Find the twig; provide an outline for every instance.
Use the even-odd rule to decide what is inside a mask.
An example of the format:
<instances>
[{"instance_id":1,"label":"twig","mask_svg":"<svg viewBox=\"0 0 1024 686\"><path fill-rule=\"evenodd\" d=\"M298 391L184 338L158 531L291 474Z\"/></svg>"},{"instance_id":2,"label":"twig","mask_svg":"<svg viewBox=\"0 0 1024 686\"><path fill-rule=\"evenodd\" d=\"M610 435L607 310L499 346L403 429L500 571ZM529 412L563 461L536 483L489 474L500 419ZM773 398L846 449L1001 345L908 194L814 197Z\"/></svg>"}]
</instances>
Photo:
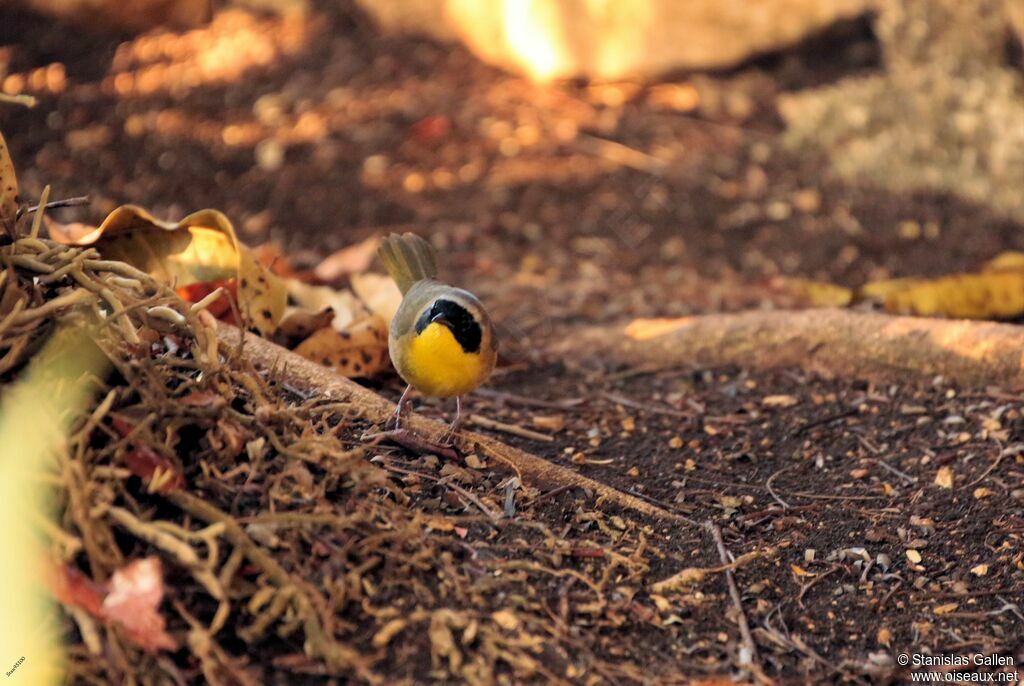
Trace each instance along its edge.
<instances>
[{"instance_id":1,"label":"twig","mask_svg":"<svg viewBox=\"0 0 1024 686\"><path fill-rule=\"evenodd\" d=\"M806 593L813 587L822 580L842 568L842 565L833 565L832 568L818 575L804 586L803 584L797 597L797 601L802 608L804 606L802 600Z\"/></svg>"},{"instance_id":2,"label":"twig","mask_svg":"<svg viewBox=\"0 0 1024 686\"><path fill-rule=\"evenodd\" d=\"M451 489L471 502L487 516L491 519L496 521L500 519L500 515L489 508L473 494L465 489L449 481L442 477L438 477L428 474L395 466L389 462L383 462L385 470L403 474L415 476L429 480Z\"/></svg>"},{"instance_id":3,"label":"twig","mask_svg":"<svg viewBox=\"0 0 1024 686\"><path fill-rule=\"evenodd\" d=\"M406 448L419 455L432 454L450 461L463 462L462 457L454 446L444 445L405 429L392 430L364 435L362 439L366 441L375 440L386 440Z\"/></svg>"},{"instance_id":4,"label":"twig","mask_svg":"<svg viewBox=\"0 0 1024 686\"><path fill-rule=\"evenodd\" d=\"M586 402L583 398L574 398L552 401L537 399L504 391L498 391L493 389L481 388L474 391L474 395L490 398L508 404L537 407L551 409L572 411L577 409Z\"/></svg>"},{"instance_id":5,"label":"twig","mask_svg":"<svg viewBox=\"0 0 1024 686\"><path fill-rule=\"evenodd\" d=\"M41 206L48 210L58 208L88 205L91 201L91 196L86 196L80 196L58 200L43 203L25 208L24 213L32 213L38 211Z\"/></svg>"},{"instance_id":6,"label":"twig","mask_svg":"<svg viewBox=\"0 0 1024 686\"><path fill-rule=\"evenodd\" d=\"M730 596L737 614L737 622L741 637L742 647L739 653L739 662L741 666L749 668L756 673L760 672L757 662L757 651L743 606L741 597L736 584L732 569L725 569L726 579ZM705 524L705 528L710 532L715 542L721 561L724 565L730 565L733 561L725 545L720 528L709 519Z\"/></svg>"},{"instance_id":7,"label":"twig","mask_svg":"<svg viewBox=\"0 0 1024 686\"><path fill-rule=\"evenodd\" d=\"M793 465L778 470L769 477L766 482L766 487L771 497L783 507L783 509L790 509L790 505L779 497L772 487L772 483L774 479L789 469L793 468Z\"/></svg>"},{"instance_id":8,"label":"twig","mask_svg":"<svg viewBox=\"0 0 1024 686\"><path fill-rule=\"evenodd\" d=\"M483 428L495 430L533 440L544 442L553 442L554 438L549 435L540 433L514 425L496 421L479 415L474 414L469 417L470 423Z\"/></svg>"},{"instance_id":9,"label":"twig","mask_svg":"<svg viewBox=\"0 0 1024 686\"><path fill-rule=\"evenodd\" d=\"M886 461L879 458L872 459L877 464L898 477L902 479L908 484L912 484L916 483L917 479L897 469L886 462Z\"/></svg>"}]
</instances>

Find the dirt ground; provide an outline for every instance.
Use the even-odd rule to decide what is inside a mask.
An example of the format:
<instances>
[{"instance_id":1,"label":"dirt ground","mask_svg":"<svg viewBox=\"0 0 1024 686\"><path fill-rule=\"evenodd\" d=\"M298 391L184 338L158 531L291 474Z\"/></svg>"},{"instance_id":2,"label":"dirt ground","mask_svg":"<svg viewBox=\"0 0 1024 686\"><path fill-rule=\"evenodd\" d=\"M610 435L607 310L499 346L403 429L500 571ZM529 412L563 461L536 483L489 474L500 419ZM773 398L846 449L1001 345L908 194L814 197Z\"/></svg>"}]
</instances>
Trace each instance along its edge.
<instances>
[{"instance_id":1,"label":"dirt ground","mask_svg":"<svg viewBox=\"0 0 1024 686\"><path fill-rule=\"evenodd\" d=\"M972 269L1004 249L1024 249L1024 227L948 195L899 195L837 183L819 158L781 148L774 95L880 67L869 31L858 22L792 51L728 73L681 76L667 86L536 86L478 63L462 49L378 36L359 13L339 3L320 7L312 20L296 23L228 11L193 36L162 32L139 37L92 35L8 9L0 10L0 65L19 75L60 62L67 75L37 90L36 110L0 109L0 119L28 198L50 182L54 198L91 194L92 206L60 211L62 220L95 221L115 205L132 201L170 218L207 205L227 212L250 244L276 239L299 261L310 261L375 232L412 230L431 235L442 250L444 275L479 294L503 329L503 361L490 384L468 401L471 413L537 432L533 438L496 432L498 438L684 516L677 528L642 522L628 531L660 551L640 580L654 582L685 568L719 566L719 552L701 523L716 522L731 554L773 550L735 570L736 581L765 675L784 683L879 683L908 677L893 661L898 653L999 654L1024 662L1024 400L1011 389L957 389L939 378L920 385L874 386L855 379L823 380L799 371L616 366L583 349L570 359L547 352L580 327L647 317L727 311L777 304L765 280L784 273L855 285L871 279ZM673 682L734 672L742 639L724 575L717 575L695 591L671 597L663 614L612 622L608 616L573 628L572 640L604 658L645 666L641 672L571 674L558 654L541 657L549 673L577 683ZM556 492L533 515L568 538L587 542L598 525L577 517L579 500ZM395 679L435 680L412 642L381 671ZM267 652L266 683L298 683L296 673ZM499 525L492 543L472 532L466 546L531 545ZM665 104L665 93L685 94L700 93L697 108L681 111ZM367 382L388 397L398 398L399 379ZM593 565L583 543L567 567ZM440 417L452 408L421 401L422 412ZM413 469L438 467L405 455ZM430 507L459 511L441 496Z\"/></svg>"}]
</instances>

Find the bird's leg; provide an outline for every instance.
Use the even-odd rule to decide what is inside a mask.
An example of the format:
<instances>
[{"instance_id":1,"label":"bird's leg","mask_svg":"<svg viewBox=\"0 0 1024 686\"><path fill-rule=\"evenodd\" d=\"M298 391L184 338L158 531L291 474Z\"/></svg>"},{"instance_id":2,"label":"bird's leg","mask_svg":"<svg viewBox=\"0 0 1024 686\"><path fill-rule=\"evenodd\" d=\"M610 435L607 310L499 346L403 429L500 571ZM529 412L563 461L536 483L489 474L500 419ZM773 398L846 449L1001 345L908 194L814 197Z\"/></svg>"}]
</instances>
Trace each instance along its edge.
<instances>
[{"instance_id":1,"label":"bird's leg","mask_svg":"<svg viewBox=\"0 0 1024 686\"><path fill-rule=\"evenodd\" d=\"M460 431L466 420L462 415L461 396L456 396L456 413L455 417L448 427L441 440L444 444L450 444L454 442L455 435Z\"/></svg>"},{"instance_id":2,"label":"bird's leg","mask_svg":"<svg viewBox=\"0 0 1024 686\"><path fill-rule=\"evenodd\" d=\"M394 415L394 430L397 430L401 428L402 415L409 402L409 396L412 386L408 384L407 385L401 396L396 408Z\"/></svg>"}]
</instances>

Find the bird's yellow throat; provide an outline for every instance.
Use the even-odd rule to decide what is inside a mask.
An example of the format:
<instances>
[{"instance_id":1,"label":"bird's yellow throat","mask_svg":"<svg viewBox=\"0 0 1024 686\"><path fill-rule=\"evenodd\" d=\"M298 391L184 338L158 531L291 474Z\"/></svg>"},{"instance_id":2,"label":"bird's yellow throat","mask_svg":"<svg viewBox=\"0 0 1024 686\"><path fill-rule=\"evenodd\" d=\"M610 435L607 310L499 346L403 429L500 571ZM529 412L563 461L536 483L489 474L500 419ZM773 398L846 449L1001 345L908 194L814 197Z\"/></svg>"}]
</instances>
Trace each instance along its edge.
<instances>
[{"instance_id":1,"label":"bird's yellow throat","mask_svg":"<svg viewBox=\"0 0 1024 686\"><path fill-rule=\"evenodd\" d=\"M474 389L482 382L488 371L480 353L466 353L447 327L438 323L431 323L418 334L413 336L407 352L406 361L408 376L407 381L423 394L436 397L460 396Z\"/></svg>"}]
</instances>

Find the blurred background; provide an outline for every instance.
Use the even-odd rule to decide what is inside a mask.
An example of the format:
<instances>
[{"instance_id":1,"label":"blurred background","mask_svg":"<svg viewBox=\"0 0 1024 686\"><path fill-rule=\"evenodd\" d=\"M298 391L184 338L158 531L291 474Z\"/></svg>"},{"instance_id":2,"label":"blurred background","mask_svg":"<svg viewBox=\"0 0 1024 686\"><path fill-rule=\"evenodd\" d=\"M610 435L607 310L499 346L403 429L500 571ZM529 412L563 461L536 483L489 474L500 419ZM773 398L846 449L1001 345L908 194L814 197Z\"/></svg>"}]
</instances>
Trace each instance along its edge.
<instances>
[{"instance_id":1,"label":"blurred background","mask_svg":"<svg viewBox=\"0 0 1024 686\"><path fill-rule=\"evenodd\" d=\"M292 259L311 261L376 232L415 230L433 236L452 279L473 288L523 338L543 339L577 323L728 310L771 304L770 289L751 287L777 275L802 276L849 286L891 276L940 274L973 269L1002 250L1024 247L1024 98L1021 43L1024 5L1020 0L526 0L258 0L211 4L209 0L7 0L0 8L0 92L35 96L39 107L0 109L0 127L8 138L26 198L52 183L55 198L89 194L93 204L56 213L61 220L98 222L114 206L131 201L171 219L201 207L217 207L233 218L245 242L279 241Z\"/></svg>"}]
</instances>

